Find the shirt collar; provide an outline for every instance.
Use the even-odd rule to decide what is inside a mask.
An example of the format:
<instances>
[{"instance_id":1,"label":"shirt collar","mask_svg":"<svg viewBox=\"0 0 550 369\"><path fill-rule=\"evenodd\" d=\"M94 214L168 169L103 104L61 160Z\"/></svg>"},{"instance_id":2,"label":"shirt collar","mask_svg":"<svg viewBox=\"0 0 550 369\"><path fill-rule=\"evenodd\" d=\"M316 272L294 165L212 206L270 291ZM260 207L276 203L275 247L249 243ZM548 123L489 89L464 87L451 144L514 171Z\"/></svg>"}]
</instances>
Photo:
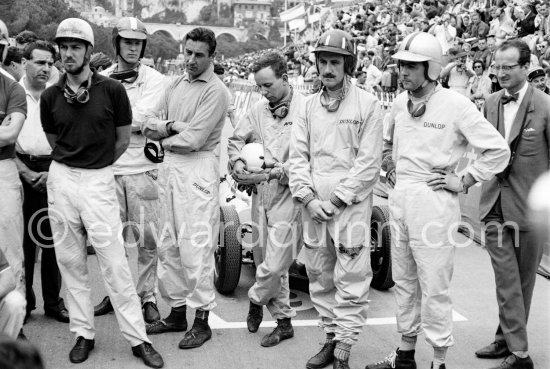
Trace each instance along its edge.
<instances>
[{"instance_id":1,"label":"shirt collar","mask_svg":"<svg viewBox=\"0 0 550 369\"><path fill-rule=\"evenodd\" d=\"M199 81L208 82L213 78L211 77L215 77L217 78L214 73L214 67L212 63L210 63L209 67L201 74L196 78L192 81L189 79L189 75L186 73L184 77L184 80L191 82Z\"/></svg>"},{"instance_id":2,"label":"shirt collar","mask_svg":"<svg viewBox=\"0 0 550 369\"><path fill-rule=\"evenodd\" d=\"M28 95L34 98L32 94L30 92L26 86L25 81L28 78L24 74L18 83L22 86L26 93ZM50 82L46 82L45 88L44 90L51 86L52 85Z\"/></svg>"},{"instance_id":3,"label":"shirt collar","mask_svg":"<svg viewBox=\"0 0 550 369\"><path fill-rule=\"evenodd\" d=\"M517 92L519 93L518 98L516 102L519 106L520 105L526 93L529 86L529 84L526 80L524 84L524 86ZM510 94L506 89L505 91L505 95L510 95Z\"/></svg>"}]
</instances>

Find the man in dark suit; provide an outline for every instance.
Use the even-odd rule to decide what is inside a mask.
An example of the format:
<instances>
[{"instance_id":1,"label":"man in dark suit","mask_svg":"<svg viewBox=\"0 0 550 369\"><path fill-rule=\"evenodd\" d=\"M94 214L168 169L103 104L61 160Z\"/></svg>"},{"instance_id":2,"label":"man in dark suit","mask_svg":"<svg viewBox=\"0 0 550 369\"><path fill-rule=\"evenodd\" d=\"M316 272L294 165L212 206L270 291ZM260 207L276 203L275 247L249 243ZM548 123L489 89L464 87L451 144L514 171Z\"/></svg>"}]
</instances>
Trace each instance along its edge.
<instances>
[{"instance_id":1,"label":"man in dark suit","mask_svg":"<svg viewBox=\"0 0 550 369\"><path fill-rule=\"evenodd\" d=\"M527 219L527 198L533 184L538 177L549 169L550 113L550 98L542 92L529 86L527 79L530 57L529 45L520 40L510 40L503 43L498 49L495 55L495 70L503 90L493 94L487 99L484 110L485 116L507 140L511 147L512 155L508 169L483 186L480 205L480 215L485 224L485 242L494 269L499 310L499 323L494 342L476 352L479 358L492 358L507 357L498 369L533 368L533 363L528 353L528 344L526 327L536 276L536 272L542 256L543 245L536 237Z\"/></svg>"}]
</instances>

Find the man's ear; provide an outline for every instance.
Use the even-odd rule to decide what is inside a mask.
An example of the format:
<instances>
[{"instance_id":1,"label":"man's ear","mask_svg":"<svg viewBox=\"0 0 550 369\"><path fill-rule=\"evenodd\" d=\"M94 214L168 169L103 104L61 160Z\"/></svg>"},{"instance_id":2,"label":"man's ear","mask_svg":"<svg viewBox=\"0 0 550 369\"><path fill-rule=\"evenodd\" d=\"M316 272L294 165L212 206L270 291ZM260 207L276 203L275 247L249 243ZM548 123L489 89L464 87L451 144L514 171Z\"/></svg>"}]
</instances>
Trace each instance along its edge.
<instances>
[{"instance_id":1,"label":"man's ear","mask_svg":"<svg viewBox=\"0 0 550 369\"><path fill-rule=\"evenodd\" d=\"M208 57L213 60L217 54L217 53L215 50L214 53L211 53L213 54Z\"/></svg>"},{"instance_id":2,"label":"man's ear","mask_svg":"<svg viewBox=\"0 0 550 369\"><path fill-rule=\"evenodd\" d=\"M288 75L289 74L285 73L280 77L284 80L282 81L286 83L290 82L288 80Z\"/></svg>"}]
</instances>

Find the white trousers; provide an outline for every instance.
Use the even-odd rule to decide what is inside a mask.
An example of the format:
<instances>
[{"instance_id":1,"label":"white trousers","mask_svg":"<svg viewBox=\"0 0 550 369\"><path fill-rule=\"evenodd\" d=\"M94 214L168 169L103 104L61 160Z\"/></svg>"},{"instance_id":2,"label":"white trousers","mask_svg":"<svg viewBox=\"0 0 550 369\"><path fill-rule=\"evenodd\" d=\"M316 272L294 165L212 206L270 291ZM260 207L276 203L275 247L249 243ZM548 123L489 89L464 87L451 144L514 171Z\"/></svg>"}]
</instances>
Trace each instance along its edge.
<instances>
[{"instance_id":1,"label":"white trousers","mask_svg":"<svg viewBox=\"0 0 550 369\"><path fill-rule=\"evenodd\" d=\"M24 260L23 245L23 240L24 224L22 206L22 201L23 191L16 165L13 159L0 160L0 188L2 192L0 199L0 249L4 254L14 273L16 281L16 289L25 295Z\"/></svg>"},{"instance_id":2,"label":"white trousers","mask_svg":"<svg viewBox=\"0 0 550 369\"><path fill-rule=\"evenodd\" d=\"M95 250L106 289L113 305L118 323L123 335L133 347L144 342L150 342L146 335L141 308L125 253L122 237L122 226L114 176L112 168L92 169L73 168L53 161L50 167L47 185L48 191L49 214L59 268L67 288L66 304L70 314L70 330L77 336L81 336L87 339L93 339L95 334L93 305L90 298L90 286L87 266L86 237Z\"/></svg>"},{"instance_id":3,"label":"white trousers","mask_svg":"<svg viewBox=\"0 0 550 369\"><path fill-rule=\"evenodd\" d=\"M247 294L253 303L266 306L274 319L290 318L295 316L296 312L290 305L290 297L288 269L297 256L302 239L300 204L292 198L289 187L278 185L277 181L273 181L258 186L258 194L253 195L252 212L252 218L255 227L258 227L258 232L254 232L265 251L264 261L256 268L256 281Z\"/></svg>"},{"instance_id":4,"label":"white trousers","mask_svg":"<svg viewBox=\"0 0 550 369\"><path fill-rule=\"evenodd\" d=\"M159 167L160 202L161 206L160 241L158 248L159 260L158 275L160 292L171 308L186 305L194 309L211 310L216 306L215 299L214 276L215 268L214 251L218 244L220 215L219 194L219 159L211 152L199 152L183 155L167 152L164 161Z\"/></svg>"},{"instance_id":5,"label":"white trousers","mask_svg":"<svg viewBox=\"0 0 550 369\"><path fill-rule=\"evenodd\" d=\"M133 234L133 246L138 247L138 276L136 288L142 304L149 302L156 302L155 293L157 281L157 247L159 216L159 193L157 180L158 173L156 169L142 173L129 175L115 175L117 194L120 206L120 212L125 239L129 231Z\"/></svg>"},{"instance_id":6,"label":"white trousers","mask_svg":"<svg viewBox=\"0 0 550 369\"><path fill-rule=\"evenodd\" d=\"M406 336L416 336L424 331L428 343L434 347L448 347L454 344L452 333L452 303L449 290L453 272L455 247L452 243L452 238L457 231L460 219L460 210L458 196L444 190L434 191L424 183L403 183L399 183L390 195L389 202L392 239L392 273L395 284L394 293L397 305L397 324L398 332Z\"/></svg>"},{"instance_id":7,"label":"white trousers","mask_svg":"<svg viewBox=\"0 0 550 369\"><path fill-rule=\"evenodd\" d=\"M320 325L326 333L335 333L335 340L351 345L355 344L366 322L368 295L372 278L372 272L370 262L370 221L372 210L372 195L362 202L346 207L330 221L320 224L315 223L311 218L307 209L302 210L306 267L309 280L309 288L311 299L321 318ZM330 178L313 175L314 181L319 199L328 200L331 192L338 181L337 176Z\"/></svg>"},{"instance_id":8,"label":"white trousers","mask_svg":"<svg viewBox=\"0 0 550 369\"><path fill-rule=\"evenodd\" d=\"M23 325L24 318L26 313L26 303L25 296L17 290L13 290L6 295L3 299L0 299L0 334L4 334L11 338L16 339Z\"/></svg>"}]
</instances>

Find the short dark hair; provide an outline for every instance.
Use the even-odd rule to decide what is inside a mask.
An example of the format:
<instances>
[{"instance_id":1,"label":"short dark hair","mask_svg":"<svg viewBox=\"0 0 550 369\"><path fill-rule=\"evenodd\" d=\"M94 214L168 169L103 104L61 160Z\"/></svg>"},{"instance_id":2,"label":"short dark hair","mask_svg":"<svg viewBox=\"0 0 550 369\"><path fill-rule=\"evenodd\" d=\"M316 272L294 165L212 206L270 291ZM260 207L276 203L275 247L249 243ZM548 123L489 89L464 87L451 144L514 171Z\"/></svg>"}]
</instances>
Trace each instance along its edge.
<instances>
[{"instance_id":1,"label":"short dark hair","mask_svg":"<svg viewBox=\"0 0 550 369\"><path fill-rule=\"evenodd\" d=\"M20 64L22 62L23 52L18 49L17 47L12 46L10 47L9 47L5 58L3 62L3 63L6 67L10 65L13 62Z\"/></svg>"},{"instance_id":2,"label":"short dark hair","mask_svg":"<svg viewBox=\"0 0 550 369\"><path fill-rule=\"evenodd\" d=\"M273 71L276 77L280 78L288 72L287 64L284 59L282 55L276 52L271 52L262 56L258 60L253 63L252 70L253 73L256 73L265 68L270 67Z\"/></svg>"},{"instance_id":3,"label":"short dark hair","mask_svg":"<svg viewBox=\"0 0 550 369\"><path fill-rule=\"evenodd\" d=\"M24 44L31 43L39 39L37 35L33 32L28 30L25 30L21 32L15 37L16 42L19 44Z\"/></svg>"},{"instance_id":4,"label":"short dark hair","mask_svg":"<svg viewBox=\"0 0 550 369\"><path fill-rule=\"evenodd\" d=\"M46 41L41 40L37 40L26 45L23 52L23 57L28 60L32 60L32 52L37 49L47 51L51 53L52 54L52 58L55 59L56 57L56 51L52 44Z\"/></svg>"},{"instance_id":5,"label":"short dark hair","mask_svg":"<svg viewBox=\"0 0 550 369\"><path fill-rule=\"evenodd\" d=\"M366 72L361 69L357 69L354 74L354 77L357 78L361 76L362 74L366 74Z\"/></svg>"},{"instance_id":6,"label":"short dark hair","mask_svg":"<svg viewBox=\"0 0 550 369\"><path fill-rule=\"evenodd\" d=\"M518 64L522 66L529 64L531 60L531 52L529 47L527 43L519 39L513 39L505 41L498 47L496 51L504 51L511 48L514 48L518 50L519 54Z\"/></svg>"},{"instance_id":7,"label":"short dark hair","mask_svg":"<svg viewBox=\"0 0 550 369\"><path fill-rule=\"evenodd\" d=\"M225 71L224 67L220 64L216 64L218 63L214 64L214 73L217 75L224 75Z\"/></svg>"},{"instance_id":8,"label":"short dark hair","mask_svg":"<svg viewBox=\"0 0 550 369\"><path fill-rule=\"evenodd\" d=\"M473 67L477 64L481 64L483 72L484 70L485 72L486 67L484 61L480 59L477 59L473 61L472 66Z\"/></svg>"},{"instance_id":9,"label":"short dark hair","mask_svg":"<svg viewBox=\"0 0 550 369\"><path fill-rule=\"evenodd\" d=\"M213 55L216 49L217 43L215 35L213 31L207 28L203 27L198 27L193 29L186 34L184 38L184 44L189 40L197 42L204 42L208 44L209 50L209 56Z\"/></svg>"},{"instance_id":10,"label":"short dark hair","mask_svg":"<svg viewBox=\"0 0 550 369\"><path fill-rule=\"evenodd\" d=\"M0 338L0 368L27 369L43 369L44 365L40 353L37 348L28 342L24 341L10 339L10 338L4 336Z\"/></svg>"},{"instance_id":11,"label":"short dark hair","mask_svg":"<svg viewBox=\"0 0 550 369\"><path fill-rule=\"evenodd\" d=\"M104 70L110 67L113 63L111 59L107 55L102 52L98 52L91 55L90 62L90 67L96 69L96 70L100 68L101 67L103 71Z\"/></svg>"}]
</instances>

